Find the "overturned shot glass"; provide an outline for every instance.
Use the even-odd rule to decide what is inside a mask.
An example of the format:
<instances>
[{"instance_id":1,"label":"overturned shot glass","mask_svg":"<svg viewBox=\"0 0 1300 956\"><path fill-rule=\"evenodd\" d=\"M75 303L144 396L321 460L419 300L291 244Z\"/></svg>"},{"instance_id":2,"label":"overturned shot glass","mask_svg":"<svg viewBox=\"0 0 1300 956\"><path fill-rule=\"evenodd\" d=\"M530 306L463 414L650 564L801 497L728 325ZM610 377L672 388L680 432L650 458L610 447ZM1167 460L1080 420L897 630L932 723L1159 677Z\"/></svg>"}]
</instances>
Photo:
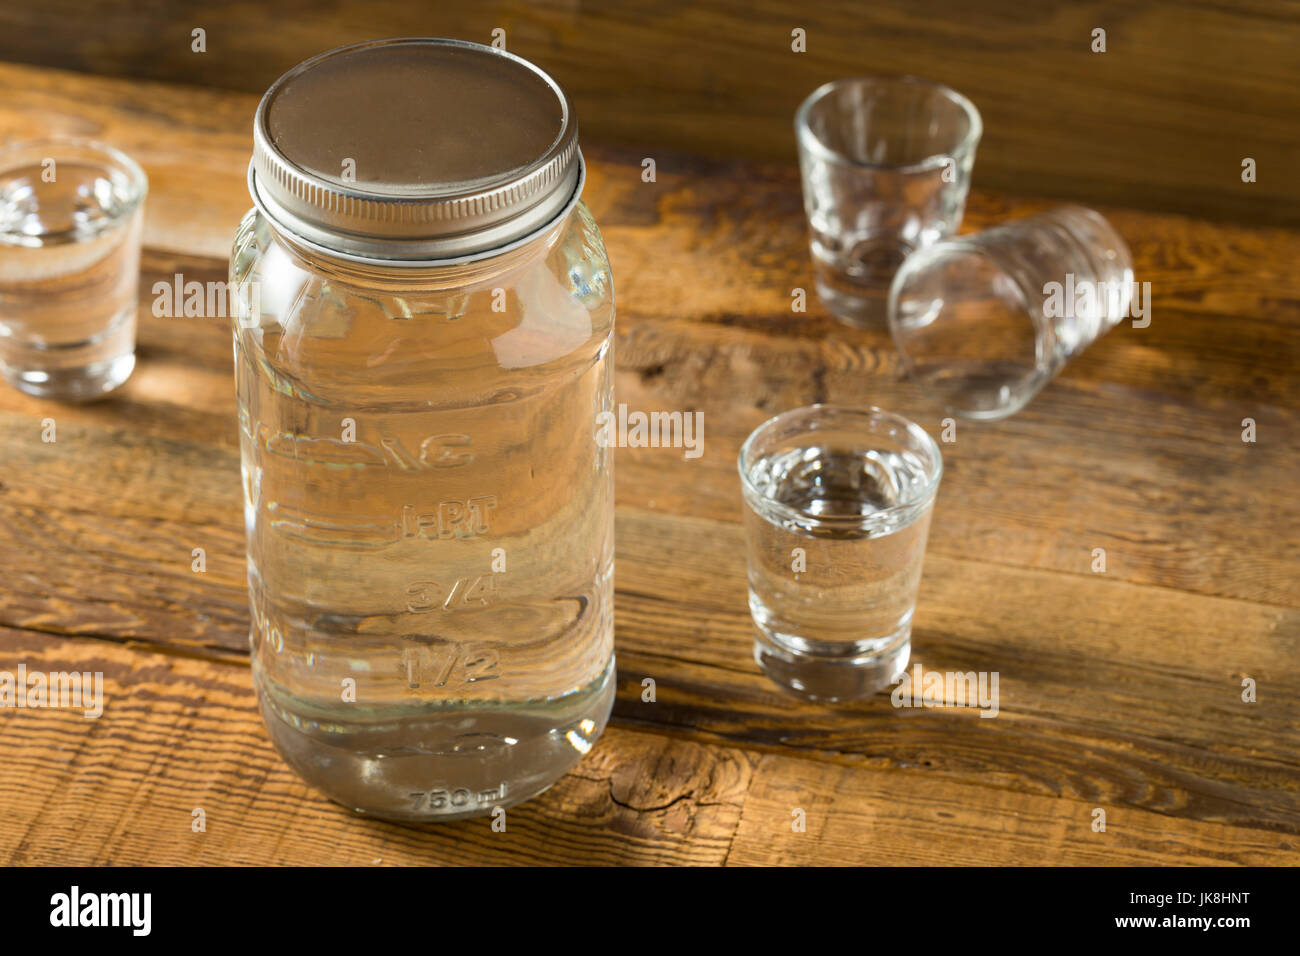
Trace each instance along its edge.
<instances>
[{"instance_id":1,"label":"overturned shot glass","mask_svg":"<svg viewBox=\"0 0 1300 956\"><path fill-rule=\"evenodd\" d=\"M912 622L933 505L943 466L937 443L915 423L879 409L815 405L780 414L753 431L740 450L739 469L745 503L750 610L755 624L755 659L768 676L780 685L808 698L836 701L865 697L893 683L908 665Z\"/></svg>"},{"instance_id":2,"label":"overturned shot glass","mask_svg":"<svg viewBox=\"0 0 1300 956\"><path fill-rule=\"evenodd\" d=\"M909 257L895 277L890 294L890 328L907 373L920 387L956 415L979 420L999 420L1023 408L1072 358L1129 314L1135 291L1130 253L1122 238L1100 214L1073 205L1005 224L977 234L941 241Z\"/></svg>"},{"instance_id":3,"label":"overturned shot glass","mask_svg":"<svg viewBox=\"0 0 1300 956\"><path fill-rule=\"evenodd\" d=\"M956 232L963 215L975 153L983 129L980 114L968 99L949 88L912 77L864 77L831 82L815 90L796 111L795 126L816 288L823 303L840 321L855 327L884 327L889 288L897 269L912 251Z\"/></svg>"},{"instance_id":4,"label":"overturned shot glass","mask_svg":"<svg viewBox=\"0 0 1300 956\"><path fill-rule=\"evenodd\" d=\"M123 384L133 371L142 212L147 185L145 174L131 158L108 146L78 138L54 138L0 147L0 375L17 389L38 397L77 401L97 398Z\"/></svg>"}]
</instances>

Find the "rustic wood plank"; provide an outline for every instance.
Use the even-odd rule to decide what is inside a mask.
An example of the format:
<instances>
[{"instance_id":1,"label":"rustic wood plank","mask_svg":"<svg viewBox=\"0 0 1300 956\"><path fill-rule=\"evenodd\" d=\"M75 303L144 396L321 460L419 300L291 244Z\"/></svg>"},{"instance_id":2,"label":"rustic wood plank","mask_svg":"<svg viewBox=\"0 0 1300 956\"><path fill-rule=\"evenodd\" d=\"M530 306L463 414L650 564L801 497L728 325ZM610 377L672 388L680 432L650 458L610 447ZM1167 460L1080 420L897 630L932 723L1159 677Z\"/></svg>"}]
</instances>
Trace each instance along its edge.
<instances>
[{"instance_id":1,"label":"rustic wood plank","mask_svg":"<svg viewBox=\"0 0 1300 956\"><path fill-rule=\"evenodd\" d=\"M1137 6L1116 0L1039 3L1030 8L1008 0L971 7L956 0L796 3L780 0L706 4L659 0L597 4L508 0L425 9L395 0L368 0L363 17L351 6L319 1L296 4L293 22L268 28L265 7L255 4L141 6L51 0L0 10L0 58L101 73L215 86L259 95L279 74L307 57L346 43L381 37L438 34L487 43L502 28L509 48L544 65L569 89L588 137L634 145L646 156L673 149L785 161L793 155L792 116L800 100L823 81L867 72L918 74L946 82L973 98L984 114L986 129L975 178L981 188L1205 214L1238 221L1300 224L1300 183L1290 174L1297 149L1297 65L1294 52L1300 21L1294 6L1261 0L1228 5L1191 0ZM1241 160L1248 155L1258 161L1258 182L1241 182ZM791 52L793 29L806 30L807 53ZM1107 31L1106 53L1091 52L1093 29ZM206 29L206 51L193 52L191 33Z\"/></svg>"},{"instance_id":2,"label":"rustic wood plank","mask_svg":"<svg viewBox=\"0 0 1300 956\"><path fill-rule=\"evenodd\" d=\"M1106 547L1113 575L1166 587L1295 606L1295 571L1300 554L1300 507L1292 496L1267 493L1289 488L1300 465L1298 425L1284 405L1253 398L1210 397L1196 380L1180 395L1175 382L1160 378L1161 391L1152 388L1156 367L1113 366L1103 358L1113 346L1177 323L1145 329L1117 329L1080 361L1092 365L1077 374L1073 366L1021 415L999 425L960 425L957 441L945 447L948 463L943 499L953 505L934 529L931 547L937 553L979 554L994 562L1086 571L1094 548ZM852 331L826 333L720 328L707 318L677 319L642 313L645 296L624 296L624 321L618 344L618 398L634 407L696 409L705 413L705 455L688 462L672 451L619 449L620 502L656 501L665 508L725 517L739 513L732 460L746 432L775 410L817 400L878 403L908 414L938 433L943 414L900 379L884 341L863 350ZM115 514L184 516L187 523L233 516L232 482L221 491L216 461L232 462L236 444L226 329L222 319L158 319L142 314L140 371L118 398L82 409L51 406L5 390L0 409L13 408L11 465L19 471L40 467L47 483L38 488L13 480L7 501L42 507L86 493L75 441L107 457L103 509ZM1236 324L1262 351L1224 356L1218 375L1235 374L1243 394L1263 380L1283 403L1296 383L1286 312L1264 311L1271 321L1242 319ZM212 262L163 254L147 256L141 308L148 307L151 286L178 271L202 281L222 273ZM180 456L200 473L174 476L182 488L156 501L154 453L137 454L157 439L159 456ZM40 422L51 414L64 425L64 445L40 443ZM1253 445L1240 442L1240 423L1255 418L1261 439ZM614 217L611 247L636 249ZM109 433L75 437L67 429L91 421ZM1250 354L1281 356L1255 366ZM1183 363L1160 350L1158 361Z\"/></svg>"},{"instance_id":3,"label":"rustic wood plank","mask_svg":"<svg viewBox=\"0 0 1300 956\"><path fill-rule=\"evenodd\" d=\"M885 696L857 706L811 707L782 696L752 665L740 532L734 523L621 508L618 523L617 638L621 672L617 719L735 742L810 750L821 756L860 755L889 766L916 767L958 779L972 775L1044 794L1106 795L1111 802L1185 816L1295 831L1300 825L1300 711L1285 690L1299 679L1300 614L1293 610L1133 585L1108 575L1067 575L929 555L915 629L916 657L926 669L1000 672L1002 716L990 722L956 711L895 711ZM112 541L105 540L94 512L32 511L12 517L19 540L42 540L42 571L23 575L2 606L6 621L53 633L106 635L242 660L248 627L242 576L242 541L235 516L223 532L125 517L114 519ZM206 574L191 571L189 547L205 541L210 555ZM1260 703L1242 704L1239 690L1245 676L1258 682ZM661 689L654 705L641 702L641 682L649 676ZM87 581L94 581L93 601L85 601Z\"/></svg>"},{"instance_id":4,"label":"rustic wood plank","mask_svg":"<svg viewBox=\"0 0 1300 956\"><path fill-rule=\"evenodd\" d=\"M642 183L639 152L587 146L593 166L585 197L603 226L617 275L621 317L643 323L686 319L718 326L722 340L735 342L737 331L765 331L784 337L823 338L862 363L860 370L895 371L887 336L843 328L829 319L814 298L807 315L790 313L790 289L811 286L797 174L789 164L761 166L674 154L660 155L657 183ZM1300 346L1289 332L1300 319L1300 278L1292 267L1300 251L1300 235L1276 228L1234 227L1105 208L1134 251L1139 279L1151 282L1154 301L1151 328L1116 330L1068 369L1065 375L1149 386L1187 397L1231 397L1284 405L1300 404L1300 389L1292 372L1300 361ZM245 182L256 96L86 77L60 71L0 64L0 138L34 135L43 131L79 132L113 141L140 159L155 185L146 218L146 246L225 261L235 224L249 206ZM972 230L1050 206L975 192L968 209L966 228ZM225 272L221 265L189 262L204 281ZM157 281L185 259L157 260Z\"/></svg>"},{"instance_id":5,"label":"rustic wood plank","mask_svg":"<svg viewBox=\"0 0 1300 956\"><path fill-rule=\"evenodd\" d=\"M1066 374L1022 413L997 425L959 423L955 441L944 445L945 473L929 552L977 557L989 562L1089 573L1094 548L1106 548L1109 574L1164 587L1296 607L1296 571L1300 564L1300 504L1288 492L1300 470L1300 425L1287 407L1225 399L1194 402L1142 387L1079 380ZM617 456L620 502L654 501L657 510L734 519L739 515L735 454L748 431L775 412L816 401L879 405L916 419L935 436L943 431L943 415L911 386L837 349L833 341L788 340L781 348L756 334L703 344L674 324L671 335L643 325L631 331L618 361L643 371L617 379L617 398L631 408L701 410L704 415L704 455L689 461L673 450L626 449ZM1243 418L1253 418L1265 439L1250 444L1240 440Z\"/></svg>"},{"instance_id":6,"label":"rustic wood plank","mask_svg":"<svg viewBox=\"0 0 1300 956\"><path fill-rule=\"evenodd\" d=\"M1109 806L1096 800L1064 799L939 779L918 770L878 770L866 765L833 765L612 727L586 761L540 798L507 812L505 833L494 832L486 819L422 826L391 824L358 818L309 789L273 753L258 717L246 668L183 655L153 653L100 640L66 639L5 628L0 634L0 670L103 672L104 713L94 720L68 709L5 710L0 753L10 771L0 779L0 853L9 865L69 864L563 864L619 863L684 865L789 862L856 863L1188 863L1297 862L1293 837ZM1107 808L1107 834L1091 833L1094 806ZM792 809L807 811L808 833L791 833ZM204 810L205 831L193 831L194 809Z\"/></svg>"},{"instance_id":7,"label":"rustic wood plank","mask_svg":"<svg viewBox=\"0 0 1300 956\"><path fill-rule=\"evenodd\" d=\"M543 796L507 813L506 832L494 832L488 819L424 826L390 824L358 817L309 789L274 752L259 719L247 668L186 656L138 651L101 640L58 639L4 628L0 633L0 670L63 671L103 672L105 700L103 715L93 720L67 709L4 710L0 751L10 771L0 781L0 856L8 865L271 864L584 864L611 863L716 864L722 862L738 819L751 759L742 752L615 729L582 765ZM195 808L205 811L206 831L192 831Z\"/></svg>"},{"instance_id":8,"label":"rustic wood plank","mask_svg":"<svg viewBox=\"0 0 1300 956\"><path fill-rule=\"evenodd\" d=\"M813 707L787 697L761 677L749 660L753 632L745 608L745 579L739 529L722 522L625 510L619 514L618 652L621 686L632 692L649 676L659 688L655 704L621 692L616 715L646 725L698 729L701 738L796 750L836 760L852 755L882 767L922 769L929 777L999 783L1018 791L1091 799L1183 817L1298 832L1300 821L1300 712L1288 691L1300 678L1300 612L1135 585L1100 575L1064 575L928 554L914 626L914 657L927 671L998 671L1000 715L989 720L963 709L895 709L885 694L861 703ZM1242 702L1242 678L1256 680L1259 702Z\"/></svg>"},{"instance_id":9,"label":"rustic wood plank","mask_svg":"<svg viewBox=\"0 0 1300 956\"><path fill-rule=\"evenodd\" d=\"M0 62L0 141L32 139L51 134L91 137L123 149L141 164L150 180L144 227L145 246L226 259L240 218L250 206L245 177L252 150L252 119L258 97L169 85L85 77L58 70L42 70Z\"/></svg>"},{"instance_id":10,"label":"rustic wood plank","mask_svg":"<svg viewBox=\"0 0 1300 956\"><path fill-rule=\"evenodd\" d=\"M2 788L0 843L17 861L54 862L49 825L90 827L98 862L158 862L152 842L172 861L386 861L857 862L927 856L943 827L961 836L961 862L1292 862L1300 812L1296 686L1300 632L1296 581L1300 558L1298 351L1300 234L1111 210L1156 298L1149 329L1118 328L1077 361L1025 411L1000 425L958 425L936 512L916 623L916 655L927 669L1000 671L1003 712L993 721L962 710L894 710L887 699L821 708L784 698L751 664L734 454L748 430L775 411L814 400L885 404L939 432L942 414L900 378L887 335L841 328L813 301L807 314L790 313L790 289L809 284L796 177L790 168L664 156L656 184L641 183L638 153L591 147L588 200L605 230L619 286L617 399L640 409L702 410L706 453L691 461L672 448L617 450L619 699L607 741L544 800L519 810L520 843L509 850L476 824L422 830L352 822L296 780L267 747L244 672L248 627L229 334L222 318L158 319L149 314L152 283L179 273L203 281L223 279L226 242L247 202L243 179L251 98L0 66L0 136L43 116L137 149L154 179L142 283L139 369L111 400L86 406L54 405L0 389L0 627L0 670L7 660L104 660L127 722L84 721L59 712L0 712L1 741L45 789ZM192 786L210 787L226 819L248 819L247 832L192 847L184 803ZM968 216L971 229L1043 205L976 193ZM820 809L846 794L804 843L787 840L792 794ZM1089 808L1102 805L1128 828L1111 844L1087 828ZM73 780L95 785L99 803L125 808L109 819L79 797L61 804ZM168 755L178 736L191 735L202 774ZM99 761L85 768L57 761L79 747ZM1259 681L1259 703L1240 702L1241 679ZM1241 418L1257 419L1259 442L1240 442ZM130 767L120 778L112 747L132 747ZM1107 549L1107 573L1091 573L1092 548ZM191 571L191 548L206 548L207 572ZM40 441L44 418L56 419L58 441ZM643 678L657 681L656 702L641 701Z\"/></svg>"},{"instance_id":11,"label":"rustic wood plank","mask_svg":"<svg viewBox=\"0 0 1300 956\"><path fill-rule=\"evenodd\" d=\"M1181 406L1164 414L1159 433L1143 433L1160 415L1159 404L1138 402L1119 407L1092 394L1065 394L1060 386L1033 411L1000 426L961 426L959 441L945 447L948 465L930 545L930 555L969 557L992 563L1089 574L1095 547L1107 549L1107 577L1295 608L1294 572L1299 538L1295 500L1269 491L1285 489L1296 471L1295 426L1278 413L1255 413L1271 437L1258 445L1242 445L1235 429L1244 410L1194 414ZM21 600L45 594L76 603L88 577L128 595L157 568L170 570L179 614L196 605L227 620L242 588L242 538L232 392L227 372L212 369L202 375L145 367L120 398L85 411L28 400L6 390L0 403L0 433L7 451L0 473L0 555L44 584ZM705 400L705 455L689 462L670 449L621 449L616 452L619 505L733 521L740 516L733 457L747 429L769 414L732 394L760 394L780 407L809 400L776 371L751 359L738 367L763 370L742 378L717 371L707 379L718 400ZM697 400L688 394L679 402L643 390L637 375L619 375L619 398L637 408L690 408ZM840 401L871 400L912 413L896 385L882 384L831 393ZM180 379L202 404L202 411L164 404ZM210 565L202 581L188 569L193 547L206 548ZM56 421L58 441L42 442L42 421ZM1100 440L1088 416L1108 419L1109 433ZM88 464L101 472L93 486L84 482ZM938 432L939 420L917 413L923 424ZM34 536L46 546L35 553L28 545Z\"/></svg>"},{"instance_id":12,"label":"rustic wood plank","mask_svg":"<svg viewBox=\"0 0 1300 956\"><path fill-rule=\"evenodd\" d=\"M1297 852L1296 837L1181 820L1175 825L1158 814L1111 808L1095 800L1038 798L1012 791L957 784L939 786L915 776L807 764L784 756L768 755L756 766L728 861L732 865L865 865L892 866L1013 865L1140 866L1161 858L1182 865L1295 865ZM1093 832L1094 810L1105 810L1105 832ZM793 831L794 810L803 810L806 832Z\"/></svg>"}]
</instances>

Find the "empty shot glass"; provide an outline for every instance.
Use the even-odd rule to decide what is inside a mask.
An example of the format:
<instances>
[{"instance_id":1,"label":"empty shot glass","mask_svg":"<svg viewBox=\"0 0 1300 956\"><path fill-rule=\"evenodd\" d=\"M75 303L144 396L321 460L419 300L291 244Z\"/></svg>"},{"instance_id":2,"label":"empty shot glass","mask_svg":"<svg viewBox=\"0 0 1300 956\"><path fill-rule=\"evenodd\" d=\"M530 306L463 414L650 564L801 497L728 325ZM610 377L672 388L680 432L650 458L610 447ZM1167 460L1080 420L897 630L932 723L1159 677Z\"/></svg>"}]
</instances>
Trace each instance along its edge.
<instances>
[{"instance_id":1,"label":"empty shot glass","mask_svg":"<svg viewBox=\"0 0 1300 956\"><path fill-rule=\"evenodd\" d=\"M906 371L920 386L953 413L976 420L1001 419L1021 409L1071 359L1126 316L1133 300L1134 284L1131 257L1123 240L1102 215L1073 205L999 226L983 232L937 243L911 256L896 275L891 292L890 327Z\"/></svg>"},{"instance_id":2,"label":"empty shot glass","mask_svg":"<svg viewBox=\"0 0 1300 956\"><path fill-rule=\"evenodd\" d=\"M0 375L20 390L39 397L74 401L94 399L122 385L133 371L142 210L148 182L139 165L120 151L92 141L73 138L55 138L0 147Z\"/></svg>"},{"instance_id":3,"label":"empty shot glass","mask_svg":"<svg viewBox=\"0 0 1300 956\"><path fill-rule=\"evenodd\" d=\"M750 609L755 625L754 658L770 678L787 689L815 700L847 700L870 695L894 682L908 665L912 622L934 499L941 479L942 459L937 443L915 423L877 408L856 408L818 404L783 413L761 425L746 439L738 458L744 496Z\"/></svg>"},{"instance_id":4,"label":"empty shot glass","mask_svg":"<svg viewBox=\"0 0 1300 956\"><path fill-rule=\"evenodd\" d=\"M858 327L885 327L889 286L898 267L912 251L956 232L961 221L982 124L979 112L967 98L944 86L913 77L863 77L827 83L809 95L796 112L795 124L816 289L825 306L844 323Z\"/></svg>"}]
</instances>

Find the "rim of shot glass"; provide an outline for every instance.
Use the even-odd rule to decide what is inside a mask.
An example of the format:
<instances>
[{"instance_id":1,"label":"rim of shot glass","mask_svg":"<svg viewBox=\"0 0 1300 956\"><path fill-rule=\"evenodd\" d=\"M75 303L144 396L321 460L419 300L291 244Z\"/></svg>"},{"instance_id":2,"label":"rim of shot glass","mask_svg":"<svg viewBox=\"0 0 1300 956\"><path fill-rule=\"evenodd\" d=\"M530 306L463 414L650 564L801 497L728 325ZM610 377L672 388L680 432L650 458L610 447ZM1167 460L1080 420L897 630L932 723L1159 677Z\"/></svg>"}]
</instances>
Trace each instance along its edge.
<instances>
[{"instance_id":1,"label":"rim of shot glass","mask_svg":"<svg viewBox=\"0 0 1300 956\"><path fill-rule=\"evenodd\" d=\"M795 126L797 141L802 148L824 160L865 169L903 171L926 171L942 166L947 159L969 153L976 147L982 135L982 118L980 112L970 99L947 85L909 74L882 74L878 75L864 75L833 80L819 86L802 101L795 114ZM878 163L859 159L828 146L813 131L807 119L813 107L831 93L849 86L864 84L901 86L910 85L927 87L948 99L966 115L969 125L966 135L950 150L935 153L921 159L906 163Z\"/></svg>"},{"instance_id":2,"label":"rim of shot glass","mask_svg":"<svg viewBox=\"0 0 1300 956\"><path fill-rule=\"evenodd\" d=\"M746 503L761 503L764 511L802 527L857 527L880 524L886 527L910 524L932 504L943 474L943 459L938 443L921 426L901 415L873 406L852 406L834 403L816 403L784 411L768 419L753 430L742 445L736 460ZM818 430L817 423L829 417L858 418L864 422L887 423L905 432L928 460L924 460L926 482L920 493L909 501L877 510L868 515L823 515L792 507L761 492L754 484L749 474L756 446L780 427L801 418L809 420L806 427L791 431L790 435L812 435ZM863 435L875 434L877 429L865 428L857 432ZM906 521L894 521L902 516L906 516Z\"/></svg>"},{"instance_id":3,"label":"rim of shot glass","mask_svg":"<svg viewBox=\"0 0 1300 956\"><path fill-rule=\"evenodd\" d=\"M979 233L941 240L913 252L896 272L889 291L887 307L887 325L907 378L946 410L972 421L998 421L1013 415L1030 403L1054 375L1052 360L1055 330L1040 308L1035 308L1033 297L998 259L977 242L972 241ZM1017 381L1027 387L1016 391L1016 400L993 409L973 409L954 404L929 386L918 373L916 360L905 346L901 331L897 305L902 288L911 275L937 261L954 254L969 254L979 256L1008 278L1017 295L1017 304L1034 331L1034 367Z\"/></svg>"},{"instance_id":4,"label":"rim of shot glass","mask_svg":"<svg viewBox=\"0 0 1300 956\"><path fill-rule=\"evenodd\" d=\"M113 219L123 219L134 213L147 196L149 184L147 175L137 161L120 149L95 138L60 134L50 134L30 139L10 140L0 143L0 172L8 171L23 157L35 157L39 160L52 157L56 163L66 158L60 154L69 151L80 151L84 155L76 158L93 159L114 167L127 178L129 189L128 201Z\"/></svg>"}]
</instances>

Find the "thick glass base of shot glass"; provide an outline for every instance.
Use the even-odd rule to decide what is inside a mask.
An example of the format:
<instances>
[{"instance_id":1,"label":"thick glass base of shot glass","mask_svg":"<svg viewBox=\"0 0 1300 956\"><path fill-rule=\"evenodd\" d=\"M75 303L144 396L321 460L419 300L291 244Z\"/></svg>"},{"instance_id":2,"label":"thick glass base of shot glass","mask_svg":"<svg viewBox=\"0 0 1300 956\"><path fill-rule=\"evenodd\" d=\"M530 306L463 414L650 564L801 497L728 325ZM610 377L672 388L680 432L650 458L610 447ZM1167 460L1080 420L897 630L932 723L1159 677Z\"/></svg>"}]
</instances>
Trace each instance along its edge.
<instances>
[{"instance_id":1,"label":"thick glass base of shot glass","mask_svg":"<svg viewBox=\"0 0 1300 956\"><path fill-rule=\"evenodd\" d=\"M750 605L755 623L754 658L768 677L790 692L811 700L834 702L867 698L894 684L909 664L911 621L893 635L867 640L830 643L815 641L780 633L769 626L770 616L751 592Z\"/></svg>"},{"instance_id":2,"label":"thick glass base of shot glass","mask_svg":"<svg viewBox=\"0 0 1300 956\"><path fill-rule=\"evenodd\" d=\"M887 321L887 296L871 294L855 294L852 286L845 283L832 284L824 281L819 277L815 283L817 293L825 308L840 322L851 327L861 329L874 329L883 328Z\"/></svg>"},{"instance_id":3,"label":"thick glass base of shot glass","mask_svg":"<svg viewBox=\"0 0 1300 956\"><path fill-rule=\"evenodd\" d=\"M62 364L52 367L43 367L21 359L14 361L11 351L0 346L0 377L20 391L39 398L69 402L87 402L102 398L123 385L133 372L135 364L134 352L128 352L110 359L72 365Z\"/></svg>"},{"instance_id":4,"label":"thick glass base of shot glass","mask_svg":"<svg viewBox=\"0 0 1300 956\"><path fill-rule=\"evenodd\" d=\"M822 303L837 320L851 327L865 329L882 329L887 327L890 289L894 276L912 247L905 243L896 243L885 240L872 243L872 250L857 250L858 261L849 265L827 258L814 241L812 252L815 288Z\"/></svg>"}]
</instances>

